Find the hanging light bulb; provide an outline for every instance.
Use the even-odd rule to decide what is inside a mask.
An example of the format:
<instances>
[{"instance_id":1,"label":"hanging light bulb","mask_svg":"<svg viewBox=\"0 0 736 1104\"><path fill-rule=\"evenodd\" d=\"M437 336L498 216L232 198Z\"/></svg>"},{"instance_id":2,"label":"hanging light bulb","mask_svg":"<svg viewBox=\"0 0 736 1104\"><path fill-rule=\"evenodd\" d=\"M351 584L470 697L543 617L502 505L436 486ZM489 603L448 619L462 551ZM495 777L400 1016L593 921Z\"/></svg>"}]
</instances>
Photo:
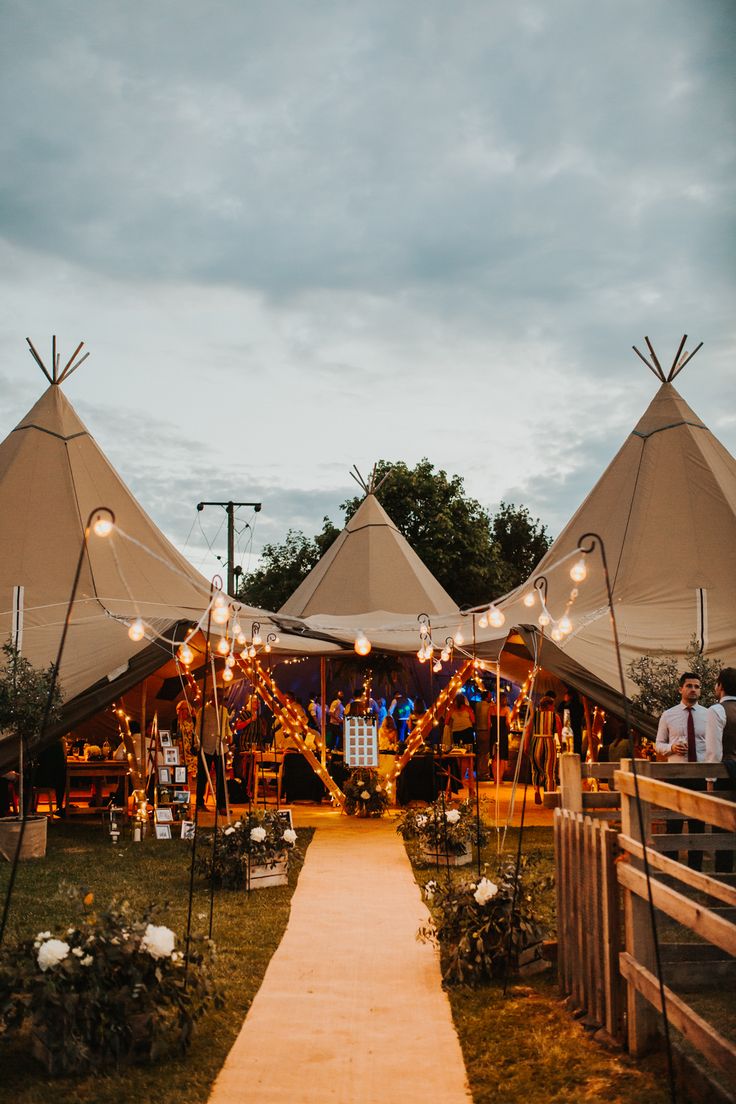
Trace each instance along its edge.
<instances>
[{"instance_id":1,"label":"hanging light bulb","mask_svg":"<svg viewBox=\"0 0 736 1104\"><path fill-rule=\"evenodd\" d=\"M548 613L543 609L538 618L538 622L541 627L545 627L550 624L551 619Z\"/></svg>"},{"instance_id":2,"label":"hanging light bulb","mask_svg":"<svg viewBox=\"0 0 736 1104\"><path fill-rule=\"evenodd\" d=\"M212 620L217 624L221 625L227 623L229 616L229 612L226 606L218 606L213 609L212 616Z\"/></svg>"},{"instance_id":3,"label":"hanging light bulb","mask_svg":"<svg viewBox=\"0 0 736 1104\"><path fill-rule=\"evenodd\" d=\"M455 645L459 647L464 644L464 637L460 628L458 628L455 633L453 639Z\"/></svg>"},{"instance_id":4,"label":"hanging light bulb","mask_svg":"<svg viewBox=\"0 0 736 1104\"><path fill-rule=\"evenodd\" d=\"M145 635L145 628L143 622L139 616L131 624L128 630L128 635L131 640L137 642L143 639Z\"/></svg>"},{"instance_id":5,"label":"hanging light bulb","mask_svg":"<svg viewBox=\"0 0 736 1104\"><path fill-rule=\"evenodd\" d=\"M563 635L568 635L572 630L573 626L569 617L566 613L559 621L558 626L560 630Z\"/></svg>"},{"instance_id":6,"label":"hanging light bulb","mask_svg":"<svg viewBox=\"0 0 736 1104\"><path fill-rule=\"evenodd\" d=\"M423 647L417 651L417 657L420 663L424 663L426 661L426 657L425 652Z\"/></svg>"},{"instance_id":7,"label":"hanging light bulb","mask_svg":"<svg viewBox=\"0 0 736 1104\"><path fill-rule=\"evenodd\" d=\"M223 682L228 683L232 681L234 676L232 671L229 667L225 667L222 673L222 678Z\"/></svg>"},{"instance_id":8,"label":"hanging light bulb","mask_svg":"<svg viewBox=\"0 0 736 1104\"><path fill-rule=\"evenodd\" d=\"M272 651L272 647L270 643L266 643L264 650L266 653L270 653Z\"/></svg>"},{"instance_id":9,"label":"hanging light bulb","mask_svg":"<svg viewBox=\"0 0 736 1104\"><path fill-rule=\"evenodd\" d=\"M493 606L489 613L489 621L492 626L497 628L502 626L505 622L505 615L501 610L494 606Z\"/></svg>"},{"instance_id":10,"label":"hanging light bulb","mask_svg":"<svg viewBox=\"0 0 736 1104\"><path fill-rule=\"evenodd\" d=\"M249 653L248 648L244 648L241 652L239 657L243 660L245 660L249 658Z\"/></svg>"},{"instance_id":11,"label":"hanging light bulb","mask_svg":"<svg viewBox=\"0 0 736 1104\"><path fill-rule=\"evenodd\" d=\"M230 668L234 667L235 663L235 657L230 653L226 658L225 662L227 667Z\"/></svg>"},{"instance_id":12,"label":"hanging light bulb","mask_svg":"<svg viewBox=\"0 0 736 1104\"><path fill-rule=\"evenodd\" d=\"M479 628L484 629L488 627L488 614L485 612L479 616L478 624Z\"/></svg>"},{"instance_id":13,"label":"hanging light bulb","mask_svg":"<svg viewBox=\"0 0 736 1104\"><path fill-rule=\"evenodd\" d=\"M249 658L254 658L256 654L256 649L255 647L252 643L251 645L248 649L248 654Z\"/></svg>"},{"instance_id":14,"label":"hanging light bulb","mask_svg":"<svg viewBox=\"0 0 736 1104\"><path fill-rule=\"evenodd\" d=\"M356 637L354 643L354 650L358 655L365 656L371 652L372 645L366 635L361 630Z\"/></svg>"},{"instance_id":15,"label":"hanging light bulb","mask_svg":"<svg viewBox=\"0 0 736 1104\"><path fill-rule=\"evenodd\" d=\"M564 635L559 626L560 625L555 625L551 631L550 635L553 640L558 642L562 640Z\"/></svg>"},{"instance_id":16,"label":"hanging light bulb","mask_svg":"<svg viewBox=\"0 0 736 1104\"><path fill-rule=\"evenodd\" d=\"M524 595L522 600L524 605L528 608L534 607L536 599L535 595L533 591L527 591Z\"/></svg>"},{"instance_id":17,"label":"hanging light bulb","mask_svg":"<svg viewBox=\"0 0 736 1104\"><path fill-rule=\"evenodd\" d=\"M441 652L440 657L442 662L446 662L449 660L450 654L448 650L445 647Z\"/></svg>"},{"instance_id":18,"label":"hanging light bulb","mask_svg":"<svg viewBox=\"0 0 736 1104\"><path fill-rule=\"evenodd\" d=\"M587 565L584 557L582 557L575 562L570 570L570 577L575 582L583 582L587 576Z\"/></svg>"},{"instance_id":19,"label":"hanging light bulb","mask_svg":"<svg viewBox=\"0 0 736 1104\"><path fill-rule=\"evenodd\" d=\"M241 631L236 634L237 643L241 646L245 645L246 641L246 638L241 629Z\"/></svg>"},{"instance_id":20,"label":"hanging light bulb","mask_svg":"<svg viewBox=\"0 0 736 1104\"><path fill-rule=\"evenodd\" d=\"M257 629L252 638L252 644L256 646L260 646L262 642L262 639L259 632L258 633Z\"/></svg>"},{"instance_id":21,"label":"hanging light bulb","mask_svg":"<svg viewBox=\"0 0 736 1104\"><path fill-rule=\"evenodd\" d=\"M93 532L99 537L106 537L111 533L114 526L113 515L108 511L98 511L95 515L92 525Z\"/></svg>"},{"instance_id":22,"label":"hanging light bulb","mask_svg":"<svg viewBox=\"0 0 736 1104\"><path fill-rule=\"evenodd\" d=\"M238 620L236 619L233 625L233 635L236 637L242 634L242 628Z\"/></svg>"},{"instance_id":23,"label":"hanging light bulb","mask_svg":"<svg viewBox=\"0 0 736 1104\"><path fill-rule=\"evenodd\" d=\"M228 655L230 649L229 640L225 637L221 637L217 645L217 651L220 655L224 656Z\"/></svg>"},{"instance_id":24,"label":"hanging light bulb","mask_svg":"<svg viewBox=\"0 0 736 1104\"><path fill-rule=\"evenodd\" d=\"M276 634L273 639L272 643L275 645L278 645L280 641L278 634Z\"/></svg>"},{"instance_id":25,"label":"hanging light bulb","mask_svg":"<svg viewBox=\"0 0 736 1104\"><path fill-rule=\"evenodd\" d=\"M185 641L178 650L178 657L180 662L185 666L190 666L194 658L194 654L190 646Z\"/></svg>"},{"instance_id":26,"label":"hanging light bulb","mask_svg":"<svg viewBox=\"0 0 736 1104\"><path fill-rule=\"evenodd\" d=\"M442 662L438 659L433 666L433 673L439 673L442 669Z\"/></svg>"}]
</instances>

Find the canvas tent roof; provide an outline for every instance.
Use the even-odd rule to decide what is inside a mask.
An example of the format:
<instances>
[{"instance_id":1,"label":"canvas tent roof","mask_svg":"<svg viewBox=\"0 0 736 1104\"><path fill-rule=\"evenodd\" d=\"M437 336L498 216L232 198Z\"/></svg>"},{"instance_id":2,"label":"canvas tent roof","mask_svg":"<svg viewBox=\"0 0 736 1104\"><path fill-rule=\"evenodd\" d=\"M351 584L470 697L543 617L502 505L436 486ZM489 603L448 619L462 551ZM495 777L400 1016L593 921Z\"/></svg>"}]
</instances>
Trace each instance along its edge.
<instances>
[{"instance_id":1,"label":"canvas tent roof","mask_svg":"<svg viewBox=\"0 0 736 1104\"><path fill-rule=\"evenodd\" d=\"M13 587L24 586L23 655L39 667L54 661L87 519L94 508L105 505L114 511L117 526L110 537L89 539L60 673L65 705L65 720L69 725L99 709L122 691L161 665L172 652L162 642L130 641L126 624L139 614L156 632L169 635L178 622L197 622L209 602L209 583L169 542L126 487L56 382L51 385L0 446L0 641L11 637L11 608ZM324 643L298 639L289 643L289 650L304 652L329 649ZM268 625L269 615L246 608L241 619L252 615Z\"/></svg>"},{"instance_id":2,"label":"canvas tent roof","mask_svg":"<svg viewBox=\"0 0 736 1104\"><path fill-rule=\"evenodd\" d=\"M458 621L458 607L404 538L373 493L369 492L335 541L279 611L278 617L302 617L311 629L323 631L351 643L357 629L364 631L375 647L391 651L416 651L418 644L417 614L427 613L437 625L452 625L451 632Z\"/></svg>"},{"instance_id":3,"label":"canvas tent roof","mask_svg":"<svg viewBox=\"0 0 736 1104\"><path fill-rule=\"evenodd\" d=\"M605 543L625 670L630 661L645 653L674 654L684 662L684 654L693 636L703 651L732 665L736 660L736 461L701 421L670 382L663 382L648 408L602 476L550 548L532 577L547 574L549 583L548 606L553 617L560 618L572 586L569 574L570 560L553 567L575 550L580 537L589 532L599 533ZM589 690L611 688L618 693L619 681L600 558L597 552L588 558L589 573L570 612L575 630L559 643L544 642L541 663L574 682L576 670L585 670ZM521 625L530 618L520 599L527 585L501 603L508 618ZM627 693L636 694L636 687L628 680Z\"/></svg>"}]
</instances>

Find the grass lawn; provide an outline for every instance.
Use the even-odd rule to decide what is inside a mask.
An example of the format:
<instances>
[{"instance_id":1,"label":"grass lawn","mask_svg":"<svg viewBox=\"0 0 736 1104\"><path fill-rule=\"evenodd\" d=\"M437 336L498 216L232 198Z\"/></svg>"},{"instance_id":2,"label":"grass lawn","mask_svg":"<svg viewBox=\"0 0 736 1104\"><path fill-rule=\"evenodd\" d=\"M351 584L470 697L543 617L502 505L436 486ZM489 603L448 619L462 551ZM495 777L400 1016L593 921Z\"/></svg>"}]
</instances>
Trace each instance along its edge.
<instances>
[{"instance_id":1,"label":"grass lawn","mask_svg":"<svg viewBox=\"0 0 736 1104\"><path fill-rule=\"evenodd\" d=\"M505 998L501 982L477 989L454 987L447 990L464 1057L475 1104L642 1104L668 1104L663 1057L656 1055L642 1063L634 1063L624 1054L603 1049L562 1006L553 970L510 984ZM527 856L531 877L554 873L554 849L551 829L533 827L524 830L523 853ZM555 902L553 891L537 910L540 919L554 936ZM480 856L491 878L498 862L494 838ZM519 833L511 828L507 837L504 861L514 861ZM474 880L478 873L476 864L451 871L452 878ZM436 868L415 866L415 875L420 885L437 876ZM414 859L415 849L408 844L409 855Z\"/></svg>"},{"instance_id":2,"label":"grass lawn","mask_svg":"<svg viewBox=\"0 0 736 1104\"><path fill-rule=\"evenodd\" d=\"M213 937L217 945L216 976L224 994L224 1007L210 1011L196 1024L193 1044L184 1058L150 1066L129 1067L104 1077L48 1079L39 1064L0 1037L0 1066L3 1076L3 1098L18 1104L29 1104L51 1099L57 1104L110 1104L143 1099L185 1100L189 1104L206 1101L213 1081L223 1063L285 929L301 862L292 862L288 886L252 892L216 891ZM58 935L74 920L68 899L58 892L60 884L69 883L94 892L97 905L125 896L134 906L168 902L156 918L183 937L186 925L190 850L181 840L159 841L149 838L141 844L110 845L100 826L50 822L47 858L21 864L15 889L6 943L48 929ZM209 887L197 877L193 913L193 932L206 935L209 915ZM8 863L0 864L0 893L5 894L10 868ZM312 830L300 830L298 844L303 854L312 836Z\"/></svg>"}]
</instances>

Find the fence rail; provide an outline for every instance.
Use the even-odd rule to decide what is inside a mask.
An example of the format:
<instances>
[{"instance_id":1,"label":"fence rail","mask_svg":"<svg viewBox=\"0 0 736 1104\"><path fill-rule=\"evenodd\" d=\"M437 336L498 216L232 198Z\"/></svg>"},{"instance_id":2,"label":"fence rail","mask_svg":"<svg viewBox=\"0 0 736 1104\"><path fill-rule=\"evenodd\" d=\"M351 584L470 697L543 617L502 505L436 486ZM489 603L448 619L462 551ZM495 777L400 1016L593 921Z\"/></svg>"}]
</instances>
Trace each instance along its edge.
<instances>
[{"instance_id":1,"label":"fence rail","mask_svg":"<svg viewBox=\"0 0 736 1104\"><path fill-rule=\"evenodd\" d=\"M662 1009L643 860L646 846L653 902L657 911L692 932L698 942L660 943L665 981L664 1000L669 1023L736 1085L736 1046L683 1000L682 992L708 984L730 989L736 977L736 886L733 875L702 873L663 853L691 848L706 852L728 852L736 848L736 805L730 800L671 783L727 774L721 766L692 764L679 766L636 762L638 779L634 779L630 761L596 766L596 776L615 788L590 795L581 788L585 772L576 755L564 755L560 763L560 806L554 810L554 825L558 918L558 965L560 988L589 1026L602 1027L612 1039L626 1043L633 1056L643 1056L655 1043ZM706 828L702 833L666 833L668 819L701 821ZM641 821L636 800L637 784L641 806ZM653 834L653 827L665 827L665 833Z\"/></svg>"}]
</instances>

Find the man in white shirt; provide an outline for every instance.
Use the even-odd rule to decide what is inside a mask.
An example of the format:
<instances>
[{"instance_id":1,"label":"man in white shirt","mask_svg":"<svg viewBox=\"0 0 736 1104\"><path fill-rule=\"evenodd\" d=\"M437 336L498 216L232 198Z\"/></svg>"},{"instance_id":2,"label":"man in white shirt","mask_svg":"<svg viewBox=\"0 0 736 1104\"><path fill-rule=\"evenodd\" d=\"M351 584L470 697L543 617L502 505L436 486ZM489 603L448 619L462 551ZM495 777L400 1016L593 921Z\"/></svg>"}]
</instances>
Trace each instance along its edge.
<instances>
[{"instance_id":1,"label":"man in white shirt","mask_svg":"<svg viewBox=\"0 0 736 1104\"><path fill-rule=\"evenodd\" d=\"M718 702L707 710L706 733L706 761L710 762L723 763L729 771L729 780L717 780L715 789L732 791L736 785L736 668L725 668L719 672L716 687ZM733 852L720 851L715 853L715 872L733 872Z\"/></svg>"},{"instance_id":2,"label":"man in white shirt","mask_svg":"<svg viewBox=\"0 0 736 1104\"><path fill-rule=\"evenodd\" d=\"M705 739L708 710L698 704L701 693L701 685L699 677L691 672L686 672L679 679L681 702L661 714L656 739L656 751L671 763L706 762L706 748ZM687 864L694 869L701 870L703 856L701 851L689 851ZM704 780L677 780L677 784L690 789L700 790L705 788ZM668 832L678 834L682 832L683 819L670 819L668 823ZM689 833L701 833L704 829L703 821L689 820L688 825ZM677 859L677 853L666 853L669 858Z\"/></svg>"},{"instance_id":3,"label":"man in white shirt","mask_svg":"<svg viewBox=\"0 0 736 1104\"><path fill-rule=\"evenodd\" d=\"M328 719L329 725L328 746L334 750L339 750L342 748L343 740L344 716L345 712L343 701L343 695L342 691L337 691L336 695L329 707Z\"/></svg>"}]
</instances>

